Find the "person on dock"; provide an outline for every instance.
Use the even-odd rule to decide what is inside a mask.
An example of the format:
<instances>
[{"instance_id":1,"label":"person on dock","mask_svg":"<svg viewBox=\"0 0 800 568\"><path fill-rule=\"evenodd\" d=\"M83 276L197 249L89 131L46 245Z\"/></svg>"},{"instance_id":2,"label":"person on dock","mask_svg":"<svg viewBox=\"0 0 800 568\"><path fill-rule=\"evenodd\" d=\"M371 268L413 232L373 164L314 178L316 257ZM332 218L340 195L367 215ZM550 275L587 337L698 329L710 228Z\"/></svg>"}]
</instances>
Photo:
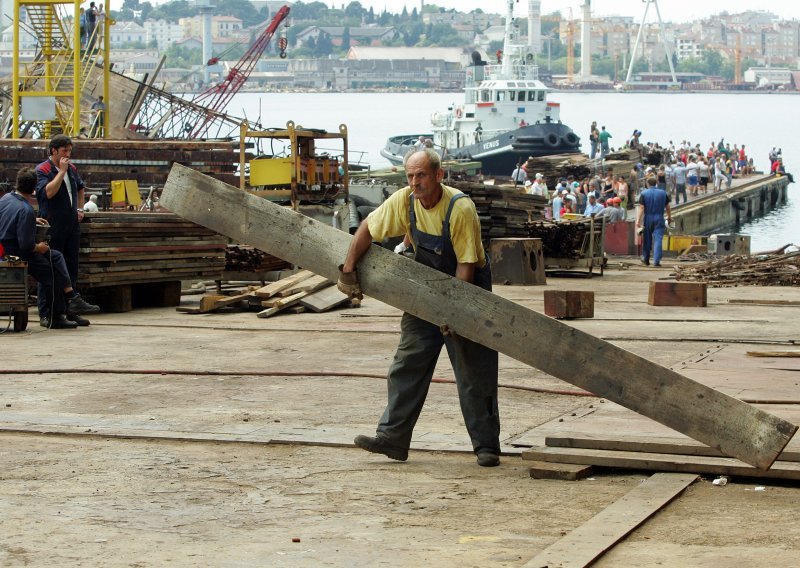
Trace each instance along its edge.
<instances>
[{"instance_id":1,"label":"person on dock","mask_svg":"<svg viewBox=\"0 0 800 568\"><path fill-rule=\"evenodd\" d=\"M708 189L708 185L710 178L710 170L708 160L704 157L701 156L698 161L699 187L703 194L706 194Z\"/></svg>"},{"instance_id":2,"label":"person on dock","mask_svg":"<svg viewBox=\"0 0 800 568\"><path fill-rule=\"evenodd\" d=\"M782 157L779 157L773 165L771 172L774 175L778 175L787 176L789 183L794 183L793 175L787 172L784 165Z\"/></svg>"},{"instance_id":3,"label":"person on dock","mask_svg":"<svg viewBox=\"0 0 800 568\"><path fill-rule=\"evenodd\" d=\"M583 213L584 217L591 217L603 212L604 206L598 203L594 193L590 193L588 196L588 203Z\"/></svg>"},{"instance_id":4,"label":"person on dock","mask_svg":"<svg viewBox=\"0 0 800 568\"><path fill-rule=\"evenodd\" d=\"M565 189L560 190L556 190L556 193L555 193L551 203L552 211L552 220L558 222L556 221L560 221L560 212L563 206L564 197L567 192Z\"/></svg>"},{"instance_id":5,"label":"person on dock","mask_svg":"<svg viewBox=\"0 0 800 568\"><path fill-rule=\"evenodd\" d=\"M534 181L531 188L531 193L534 195L538 195L544 197L548 197L548 190L546 182L542 173L536 173Z\"/></svg>"},{"instance_id":6,"label":"person on dock","mask_svg":"<svg viewBox=\"0 0 800 568\"><path fill-rule=\"evenodd\" d=\"M694 197L697 197L700 183L699 170L696 158L692 155L689 159L689 162L686 167L687 189L690 194Z\"/></svg>"},{"instance_id":7,"label":"person on dock","mask_svg":"<svg viewBox=\"0 0 800 568\"><path fill-rule=\"evenodd\" d=\"M686 203L687 201L686 185L687 181L687 171L686 167L682 161L678 160L672 167L671 176L675 189L675 199L676 205L680 203L680 196L683 195L683 202Z\"/></svg>"},{"instance_id":8,"label":"person on dock","mask_svg":"<svg viewBox=\"0 0 800 568\"><path fill-rule=\"evenodd\" d=\"M37 242L37 225L42 225L41 220L37 220L33 207L30 202L34 198L37 182L37 173L32 169L26 168L18 171L15 191L7 194L0 198L0 243L6 255L17 256L28 263L28 272L38 283L38 308L41 326L56 329L70 329L78 327L78 323L66 316L67 308L74 313L96 312L100 309L96 306L88 303L73 289L63 255L58 250L52 250L45 240Z\"/></svg>"},{"instance_id":9,"label":"person on dock","mask_svg":"<svg viewBox=\"0 0 800 568\"><path fill-rule=\"evenodd\" d=\"M597 129L597 122L593 121L590 128L589 143L590 141L590 159L595 159L599 148L599 132Z\"/></svg>"},{"instance_id":10,"label":"person on dock","mask_svg":"<svg viewBox=\"0 0 800 568\"><path fill-rule=\"evenodd\" d=\"M642 265L650 266L651 250L655 267L660 265L662 254L662 242L665 229L664 217L665 211L667 216L667 222L671 224L671 217L670 198L667 192L657 187L655 178L648 178L647 183L648 187L640 194L636 223L637 231L642 237Z\"/></svg>"},{"instance_id":11,"label":"person on dock","mask_svg":"<svg viewBox=\"0 0 800 568\"><path fill-rule=\"evenodd\" d=\"M37 180L36 193L41 216L47 220L51 227L51 248L62 253L68 270L72 287L77 288L80 236L80 223L84 217L83 205L85 201L85 185L71 159L73 144L71 139L66 135L58 134L51 139L48 146L50 158L36 167ZM89 321L79 313L67 311L67 315L74 321L83 326L89 325ZM39 301L40 309L45 297L40 293Z\"/></svg>"},{"instance_id":12,"label":"person on dock","mask_svg":"<svg viewBox=\"0 0 800 568\"><path fill-rule=\"evenodd\" d=\"M98 96L97 100L92 104L91 109L93 115L90 136L92 138L104 136L104 127L106 106L103 100L103 96Z\"/></svg>"},{"instance_id":13,"label":"person on dock","mask_svg":"<svg viewBox=\"0 0 800 568\"><path fill-rule=\"evenodd\" d=\"M91 195L84 205L83 209L85 213L90 212L98 212L99 208L97 204L97 195Z\"/></svg>"},{"instance_id":14,"label":"person on dock","mask_svg":"<svg viewBox=\"0 0 800 568\"><path fill-rule=\"evenodd\" d=\"M527 173L523 165L517 164L517 165L511 174L511 178L515 185L524 184L527 179Z\"/></svg>"},{"instance_id":15,"label":"person on dock","mask_svg":"<svg viewBox=\"0 0 800 568\"><path fill-rule=\"evenodd\" d=\"M609 145L609 139L613 137L607 130L605 126L602 126L598 137L600 144L600 155L601 161L608 154L610 150Z\"/></svg>"},{"instance_id":16,"label":"person on dock","mask_svg":"<svg viewBox=\"0 0 800 568\"><path fill-rule=\"evenodd\" d=\"M407 460L413 430L422 409L442 346L446 347L455 373L462 413L479 466L499 466L500 458L498 396L498 356L497 352L453 333L448 327L435 325L405 312L402 317L400 341L387 377L388 403L380 420L374 437L359 435L353 441L357 447L401 461ZM481 244L481 227L474 203L462 193L441 183L444 175L439 156L434 150L411 152L405 159L405 169L409 185L393 194L362 223L352 240L344 262L340 267L338 289L351 297L362 297L357 272L358 263L374 241L394 236L412 235L416 262L491 291L491 276L488 259Z\"/></svg>"}]
</instances>

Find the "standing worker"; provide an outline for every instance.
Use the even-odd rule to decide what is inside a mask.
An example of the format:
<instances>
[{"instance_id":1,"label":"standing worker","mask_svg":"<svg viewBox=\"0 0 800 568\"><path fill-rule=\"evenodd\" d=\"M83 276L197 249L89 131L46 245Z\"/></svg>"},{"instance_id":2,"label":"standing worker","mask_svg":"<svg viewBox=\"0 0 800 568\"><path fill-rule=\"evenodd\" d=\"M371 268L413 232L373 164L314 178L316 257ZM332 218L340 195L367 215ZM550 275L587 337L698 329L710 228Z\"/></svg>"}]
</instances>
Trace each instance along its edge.
<instances>
[{"instance_id":1,"label":"standing worker","mask_svg":"<svg viewBox=\"0 0 800 568\"><path fill-rule=\"evenodd\" d=\"M29 274L39 283L38 304L41 326L56 329L70 329L78 327L78 323L65 315L67 309L74 313L81 313L99 311L98 307L84 301L71 285L67 268L62 255L56 250L51 250L46 242L36 242L37 232L37 221L33 207L30 202L33 197L37 182L37 173L32 169L22 169L17 173L16 190L0 198L0 248L5 249L5 254L17 256L28 263Z\"/></svg>"},{"instance_id":2,"label":"standing worker","mask_svg":"<svg viewBox=\"0 0 800 568\"><path fill-rule=\"evenodd\" d=\"M598 137L600 144L600 157L602 161L605 157L610 151L609 146L609 140L613 136L607 131L605 126L602 126Z\"/></svg>"},{"instance_id":3,"label":"standing worker","mask_svg":"<svg viewBox=\"0 0 800 568\"><path fill-rule=\"evenodd\" d=\"M71 159L72 141L67 135L59 134L50 139L49 146L50 158L36 167L37 180L36 193L41 215L51 226L51 236L50 247L62 253L66 263L72 287L76 287L78 275L78 260L80 241L80 223L84 217L83 205L85 185ZM77 313L72 313L68 310L67 317L83 326L89 325L89 321ZM40 311L44 299L40 293L39 302ZM92 313L100 309L83 312Z\"/></svg>"},{"instance_id":4,"label":"standing worker","mask_svg":"<svg viewBox=\"0 0 800 568\"><path fill-rule=\"evenodd\" d=\"M102 137L104 134L104 127L106 106L103 100L103 96L98 96L97 100L92 104L91 109L93 116L90 137L94 138L98 136Z\"/></svg>"},{"instance_id":5,"label":"standing worker","mask_svg":"<svg viewBox=\"0 0 800 568\"><path fill-rule=\"evenodd\" d=\"M378 425L375 437L360 435L353 440L357 447L401 461L407 460L413 429L422 410L442 345L446 347L454 370L462 413L479 466L499 466L498 361L497 352L453 333L445 326L440 327L405 312L402 317L400 341L387 377L388 403ZM480 224L474 203L462 193L441 183L444 175L439 155L432 149L409 153L404 162L409 186L396 192L371 214L357 230L340 271L338 289L352 297L362 297L355 268L373 241L410 234L414 247L416 261L467 282L491 291L491 272L481 241Z\"/></svg>"},{"instance_id":6,"label":"standing worker","mask_svg":"<svg viewBox=\"0 0 800 568\"><path fill-rule=\"evenodd\" d=\"M637 230L642 236L642 264L649 266L652 247L654 266L660 266L662 255L662 242L665 229L664 214L666 210L668 223L671 223L670 199L667 192L657 187L655 177L647 178L647 188L640 195L636 222Z\"/></svg>"},{"instance_id":7,"label":"standing worker","mask_svg":"<svg viewBox=\"0 0 800 568\"><path fill-rule=\"evenodd\" d=\"M512 171L511 176L513 182L515 186L519 184L524 184L527 179L527 173L523 165L518 163L514 170Z\"/></svg>"}]
</instances>

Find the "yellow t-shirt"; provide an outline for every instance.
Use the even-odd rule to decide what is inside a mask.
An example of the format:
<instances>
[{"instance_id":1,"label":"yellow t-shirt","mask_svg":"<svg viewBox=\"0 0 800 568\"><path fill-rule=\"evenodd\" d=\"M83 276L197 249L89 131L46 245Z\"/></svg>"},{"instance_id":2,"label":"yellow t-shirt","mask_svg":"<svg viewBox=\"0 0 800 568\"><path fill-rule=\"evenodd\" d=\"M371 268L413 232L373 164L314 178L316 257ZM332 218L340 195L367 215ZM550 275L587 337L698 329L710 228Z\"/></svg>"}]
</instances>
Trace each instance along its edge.
<instances>
[{"instance_id":1,"label":"yellow t-shirt","mask_svg":"<svg viewBox=\"0 0 800 568\"><path fill-rule=\"evenodd\" d=\"M456 200L450 219L450 236L458 264L476 263L479 268L485 266L485 255L481 239L480 224L474 204L468 197ZM382 205L367 217L368 228L374 240L379 241L385 238L402 236L410 232L409 200L413 192L410 187L405 187L391 195ZM443 194L439 202L431 209L425 209L418 200L414 201L417 229L432 235L441 235L443 222L452 197L462 192L442 184Z\"/></svg>"}]
</instances>

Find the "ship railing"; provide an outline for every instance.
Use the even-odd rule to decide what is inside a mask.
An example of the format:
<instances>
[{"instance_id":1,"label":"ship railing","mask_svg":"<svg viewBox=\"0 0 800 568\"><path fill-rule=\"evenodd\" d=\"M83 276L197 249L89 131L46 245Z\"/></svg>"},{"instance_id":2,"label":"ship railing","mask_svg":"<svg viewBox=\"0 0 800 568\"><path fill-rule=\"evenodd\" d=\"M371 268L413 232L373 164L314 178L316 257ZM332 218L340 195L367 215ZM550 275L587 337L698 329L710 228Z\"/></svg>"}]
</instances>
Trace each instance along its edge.
<instances>
[{"instance_id":1,"label":"ship railing","mask_svg":"<svg viewBox=\"0 0 800 568\"><path fill-rule=\"evenodd\" d=\"M519 63L513 63L511 66L511 78L504 73L503 65L499 64L495 65L488 65L484 67L484 75L486 80L501 80L505 79L522 80L538 80L538 66L533 64Z\"/></svg>"}]
</instances>

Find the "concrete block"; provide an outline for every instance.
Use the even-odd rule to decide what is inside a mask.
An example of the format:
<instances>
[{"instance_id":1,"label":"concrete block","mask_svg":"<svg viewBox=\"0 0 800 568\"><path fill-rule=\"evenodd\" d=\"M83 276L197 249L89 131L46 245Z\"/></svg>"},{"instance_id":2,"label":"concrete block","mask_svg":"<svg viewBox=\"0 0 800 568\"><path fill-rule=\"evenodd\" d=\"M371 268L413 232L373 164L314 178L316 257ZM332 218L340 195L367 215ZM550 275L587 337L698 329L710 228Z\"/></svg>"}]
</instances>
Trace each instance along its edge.
<instances>
[{"instance_id":1,"label":"concrete block","mask_svg":"<svg viewBox=\"0 0 800 568\"><path fill-rule=\"evenodd\" d=\"M648 299L648 304L654 306L707 307L707 284L704 282L687 282L661 281L650 283Z\"/></svg>"},{"instance_id":2,"label":"concrete block","mask_svg":"<svg viewBox=\"0 0 800 568\"><path fill-rule=\"evenodd\" d=\"M594 292L586 291L546 290L544 293L544 310L546 315L558 319L589 318L593 318L594 314Z\"/></svg>"}]
</instances>

